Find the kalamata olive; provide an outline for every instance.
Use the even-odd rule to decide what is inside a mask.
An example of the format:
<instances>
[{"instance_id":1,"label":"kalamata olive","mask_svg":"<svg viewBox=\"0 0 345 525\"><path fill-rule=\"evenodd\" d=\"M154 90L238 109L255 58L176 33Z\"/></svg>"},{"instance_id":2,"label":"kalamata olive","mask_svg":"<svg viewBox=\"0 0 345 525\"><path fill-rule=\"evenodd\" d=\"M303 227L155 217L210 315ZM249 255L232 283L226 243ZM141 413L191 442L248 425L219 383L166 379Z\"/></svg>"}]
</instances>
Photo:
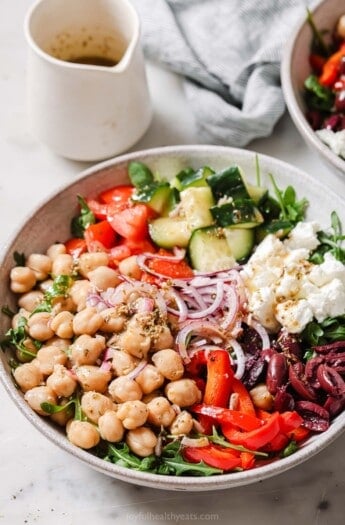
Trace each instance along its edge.
<instances>
[{"instance_id":1,"label":"kalamata olive","mask_svg":"<svg viewBox=\"0 0 345 525\"><path fill-rule=\"evenodd\" d=\"M337 371L326 365L320 364L317 369L317 378L320 384L321 388L333 396L337 397L345 395L345 383L342 377Z\"/></svg>"},{"instance_id":2,"label":"kalamata olive","mask_svg":"<svg viewBox=\"0 0 345 525\"><path fill-rule=\"evenodd\" d=\"M323 126L326 130L327 129L334 131L337 131L339 126L341 122L341 116L337 114L334 114L324 120Z\"/></svg>"},{"instance_id":3,"label":"kalamata olive","mask_svg":"<svg viewBox=\"0 0 345 525\"><path fill-rule=\"evenodd\" d=\"M308 384L305 378L304 371L304 365L299 362L289 366L289 378L292 388L304 399L311 401L316 401L317 397L316 393L312 386Z\"/></svg>"},{"instance_id":4,"label":"kalamata olive","mask_svg":"<svg viewBox=\"0 0 345 525\"><path fill-rule=\"evenodd\" d=\"M340 111L344 111L345 109L345 90L340 90L342 91L337 92L335 98L335 106L336 110Z\"/></svg>"},{"instance_id":5,"label":"kalamata olive","mask_svg":"<svg viewBox=\"0 0 345 525\"><path fill-rule=\"evenodd\" d=\"M321 128L323 119L322 113L317 110L310 110L306 113L306 117L309 123L313 130L317 130Z\"/></svg>"},{"instance_id":6,"label":"kalamata olive","mask_svg":"<svg viewBox=\"0 0 345 525\"><path fill-rule=\"evenodd\" d=\"M277 338L277 342L281 350L289 359L294 361L301 359L302 355L302 351L300 343L298 339L294 334L290 334L285 330L281 330Z\"/></svg>"},{"instance_id":7,"label":"kalamata olive","mask_svg":"<svg viewBox=\"0 0 345 525\"><path fill-rule=\"evenodd\" d=\"M332 396L328 396L325 401L323 405L323 406L329 413L331 417L335 417L337 415L342 412L342 411L345 406L345 394L344 396L336 398Z\"/></svg>"},{"instance_id":8,"label":"kalamata olive","mask_svg":"<svg viewBox=\"0 0 345 525\"><path fill-rule=\"evenodd\" d=\"M324 356L318 356L312 358L308 360L305 366L305 376L306 380L312 387L317 389L320 388L320 383L317 377L317 371L319 366L323 363L325 359Z\"/></svg>"},{"instance_id":9,"label":"kalamata olive","mask_svg":"<svg viewBox=\"0 0 345 525\"><path fill-rule=\"evenodd\" d=\"M253 388L258 381L259 378L263 371L265 364L264 360L259 351L257 354L249 358L246 362L245 369L246 367L245 373L243 377L243 382L248 389Z\"/></svg>"},{"instance_id":10,"label":"kalamata olive","mask_svg":"<svg viewBox=\"0 0 345 525\"><path fill-rule=\"evenodd\" d=\"M338 373L343 374L345 373L345 354L344 352L336 353L330 352L325 358L325 360L326 364L338 372Z\"/></svg>"},{"instance_id":11,"label":"kalamata olive","mask_svg":"<svg viewBox=\"0 0 345 525\"><path fill-rule=\"evenodd\" d=\"M295 406L296 411L300 414L304 421L302 425L313 431L318 432L322 432L327 430L329 426L329 412L324 408L316 403L308 401L297 401Z\"/></svg>"},{"instance_id":12,"label":"kalamata olive","mask_svg":"<svg viewBox=\"0 0 345 525\"><path fill-rule=\"evenodd\" d=\"M266 385L269 391L272 395L276 394L278 387L282 386L286 382L288 369L287 362L285 357L283 353L274 353L268 363L266 378Z\"/></svg>"},{"instance_id":13,"label":"kalamata olive","mask_svg":"<svg viewBox=\"0 0 345 525\"><path fill-rule=\"evenodd\" d=\"M323 345L315 346L313 348L314 351L321 354L327 354L331 352L341 352L341 351L345 352L345 341L337 341L335 342Z\"/></svg>"},{"instance_id":14,"label":"kalamata olive","mask_svg":"<svg viewBox=\"0 0 345 525\"><path fill-rule=\"evenodd\" d=\"M283 386L278 388L276 394L274 398L274 409L280 412L290 411L294 410L295 404L294 398L293 397L290 393L286 391L286 386Z\"/></svg>"}]
</instances>

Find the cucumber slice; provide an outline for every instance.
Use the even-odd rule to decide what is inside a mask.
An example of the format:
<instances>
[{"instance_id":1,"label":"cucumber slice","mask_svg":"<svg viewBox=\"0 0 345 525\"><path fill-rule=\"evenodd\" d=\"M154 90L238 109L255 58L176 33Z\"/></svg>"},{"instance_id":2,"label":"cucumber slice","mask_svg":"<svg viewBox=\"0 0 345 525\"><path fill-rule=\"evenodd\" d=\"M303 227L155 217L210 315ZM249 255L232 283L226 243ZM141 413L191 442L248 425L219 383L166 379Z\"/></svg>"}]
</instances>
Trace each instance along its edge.
<instances>
[{"instance_id":1,"label":"cucumber slice","mask_svg":"<svg viewBox=\"0 0 345 525\"><path fill-rule=\"evenodd\" d=\"M254 245L255 239L254 228L235 228L229 227L224 229L224 234L232 254L236 261L242 261L248 258L252 252Z\"/></svg>"},{"instance_id":2,"label":"cucumber slice","mask_svg":"<svg viewBox=\"0 0 345 525\"><path fill-rule=\"evenodd\" d=\"M246 182L246 186L250 197L253 201L258 207L261 203L265 201L268 195L268 191L266 188L259 186L254 185L247 183Z\"/></svg>"},{"instance_id":3,"label":"cucumber slice","mask_svg":"<svg viewBox=\"0 0 345 525\"><path fill-rule=\"evenodd\" d=\"M206 178L214 173L212 169L206 166L196 170L191 168L187 168L178 173L174 179L172 180L171 185L175 187L180 191L182 191L190 187L194 187L207 186Z\"/></svg>"},{"instance_id":4,"label":"cucumber slice","mask_svg":"<svg viewBox=\"0 0 345 525\"><path fill-rule=\"evenodd\" d=\"M242 200L234 201L230 200L227 202L218 206L213 206L210 211L217 224L224 227L229 226L243 228L254 228L263 222L263 218L260 212L253 203L252 199L244 199Z\"/></svg>"},{"instance_id":5,"label":"cucumber slice","mask_svg":"<svg viewBox=\"0 0 345 525\"><path fill-rule=\"evenodd\" d=\"M244 182L240 168L237 166L232 166L207 177L207 182L211 188L214 196L216 200L226 196L231 197L235 200L239 199L241 200L245 199L246 200L251 198Z\"/></svg>"},{"instance_id":6,"label":"cucumber slice","mask_svg":"<svg viewBox=\"0 0 345 525\"><path fill-rule=\"evenodd\" d=\"M187 221L168 217L161 217L154 220L149 224L149 234L154 243L163 248L169 249L176 246L181 247L187 247L191 236L191 231L188 225Z\"/></svg>"},{"instance_id":7,"label":"cucumber slice","mask_svg":"<svg viewBox=\"0 0 345 525\"><path fill-rule=\"evenodd\" d=\"M172 189L169 184L164 182L160 183L155 182L137 191L133 194L132 199L137 202L143 202L159 214L162 213L168 202L171 194L172 193Z\"/></svg>"},{"instance_id":8,"label":"cucumber slice","mask_svg":"<svg viewBox=\"0 0 345 525\"><path fill-rule=\"evenodd\" d=\"M180 213L187 222L191 230L193 230L211 225L214 221L210 211L210 208L214 205L214 201L211 189L207 186L203 187L190 187L180 193L180 207L181 205Z\"/></svg>"},{"instance_id":9,"label":"cucumber slice","mask_svg":"<svg viewBox=\"0 0 345 525\"><path fill-rule=\"evenodd\" d=\"M188 248L189 259L193 268L199 271L216 271L229 269L235 265L235 259L233 256L228 243L221 228L213 227L208 227L195 230L191 237Z\"/></svg>"}]
</instances>

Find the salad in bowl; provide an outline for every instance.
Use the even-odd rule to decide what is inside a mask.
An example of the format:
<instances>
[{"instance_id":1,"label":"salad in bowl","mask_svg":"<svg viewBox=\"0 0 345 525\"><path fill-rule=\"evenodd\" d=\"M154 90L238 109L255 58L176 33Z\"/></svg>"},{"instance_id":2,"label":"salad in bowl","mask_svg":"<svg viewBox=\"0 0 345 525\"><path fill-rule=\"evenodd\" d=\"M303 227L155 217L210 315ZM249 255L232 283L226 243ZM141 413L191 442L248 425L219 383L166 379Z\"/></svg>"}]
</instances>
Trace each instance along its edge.
<instances>
[{"instance_id":1,"label":"salad in bowl","mask_svg":"<svg viewBox=\"0 0 345 525\"><path fill-rule=\"evenodd\" d=\"M341 222L336 210L330 209L326 225L308 215L314 205L291 182L283 186L279 173L290 170L284 164L226 148L196 148L191 153L182 146L175 155L168 149L126 156L93 169L46 204L9 247L3 267L9 284L2 310L4 360L2 374L8 390L26 414L54 441L100 470L119 478L163 488L179 488L186 482L192 487L210 489L215 478L215 488L246 483L275 473L307 458L333 439L342 428L345 399L345 252L342 246ZM52 233L40 240L39 231L45 221L51 220ZM31 243L25 238L27 231L36 231ZM67 221L58 216L66 209Z\"/></svg>"}]
</instances>

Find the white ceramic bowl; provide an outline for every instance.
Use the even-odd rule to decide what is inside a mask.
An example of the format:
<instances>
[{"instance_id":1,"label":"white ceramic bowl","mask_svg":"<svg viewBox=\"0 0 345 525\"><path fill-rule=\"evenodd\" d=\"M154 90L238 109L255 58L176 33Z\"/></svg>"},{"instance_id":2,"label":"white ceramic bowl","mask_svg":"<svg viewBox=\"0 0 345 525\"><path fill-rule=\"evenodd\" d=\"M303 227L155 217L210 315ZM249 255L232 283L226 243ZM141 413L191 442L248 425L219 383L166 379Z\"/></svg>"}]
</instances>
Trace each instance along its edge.
<instances>
[{"instance_id":1,"label":"white ceramic bowl","mask_svg":"<svg viewBox=\"0 0 345 525\"><path fill-rule=\"evenodd\" d=\"M324 161L332 168L343 174L345 173L345 161L339 157L327 146L319 139L315 132L309 124L305 116L306 108L303 98L303 88L305 80L311 72L311 68L309 62L309 58L312 36L312 32L308 23L305 15L297 25L286 45L283 55L281 69L281 78L283 91L288 110L295 125L308 145L319 154ZM317 27L321 29L326 29L333 30L339 17L345 13L345 3L341 0L324 0L317 6L313 12L313 18Z\"/></svg>"},{"instance_id":2,"label":"white ceramic bowl","mask_svg":"<svg viewBox=\"0 0 345 525\"><path fill-rule=\"evenodd\" d=\"M179 146L154 149L128 154L102 163L85 171L72 183L57 192L32 213L20 230L13 234L13 238L4 249L0 268L1 304L15 308L15 299L9 288L9 273L14 264L13 251L28 253L44 251L50 244L59 240L64 241L70 236L69 227L71 218L76 212L76 195L95 195L104 189L127 181L126 169L128 162L134 159L141 160L146 163L154 170L169 177L185 166L199 167L206 164L218 170L232 164L239 164L244 170L249 180L255 180L255 152L215 146ZM47 418L42 418L32 411L24 400L21 392L15 387L5 353L1 351L0 376L5 387L17 407L41 433L67 452L91 467L108 475L131 483L163 489L193 491L223 489L252 483L281 473L310 458L332 442L345 428L345 413L337 417L326 432L312 438L299 450L293 455L256 469L210 477L187 477L161 476L132 470L109 463L71 444L67 439L64 432L51 424ZM291 183L296 189L299 198L306 196L310 201L308 217L318 219L321 225L329 226L330 212L334 209L338 211L341 219L345 222L345 203L335 194L308 175L296 168L276 159L259 155L263 184L268 183L267 173L273 173L279 187L284 188ZM0 334L4 334L10 324L8 318L2 314L0 318ZM322 195L323 207L319 205L319 195Z\"/></svg>"}]
</instances>

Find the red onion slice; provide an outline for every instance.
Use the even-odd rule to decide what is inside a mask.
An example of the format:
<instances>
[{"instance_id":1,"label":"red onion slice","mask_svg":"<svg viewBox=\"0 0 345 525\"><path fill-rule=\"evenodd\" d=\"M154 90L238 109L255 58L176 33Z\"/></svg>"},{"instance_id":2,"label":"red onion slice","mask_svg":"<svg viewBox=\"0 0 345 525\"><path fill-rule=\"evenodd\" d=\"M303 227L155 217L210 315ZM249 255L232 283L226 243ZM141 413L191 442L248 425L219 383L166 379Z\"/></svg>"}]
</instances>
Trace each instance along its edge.
<instances>
[{"instance_id":1,"label":"red onion slice","mask_svg":"<svg viewBox=\"0 0 345 525\"><path fill-rule=\"evenodd\" d=\"M248 326L252 327L259 335L262 341L262 351L268 350L271 346L270 340L267 332L265 328L258 322L251 317L253 316L248 316L247 321Z\"/></svg>"},{"instance_id":2,"label":"red onion slice","mask_svg":"<svg viewBox=\"0 0 345 525\"><path fill-rule=\"evenodd\" d=\"M146 360L144 359L143 358L133 370L126 375L127 378L134 380L144 369L147 365L148 364Z\"/></svg>"},{"instance_id":3,"label":"red onion slice","mask_svg":"<svg viewBox=\"0 0 345 525\"><path fill-rule=\"evenodd\" d=\"M226 313L221 324L221 328L225 330L229 330L233 325L239 310L239 299L238 295L233 286L227 285L225 289L225 296L226 300L224 305L227 309Z\"/></svg>"},{"instance_id":4,"label":"red onion slice","mask_svg":"<svg viewBox=\"0 0 345 525\"><path fill-rule=\"evenodd\" d=\"M216 326L209 322L198 321L191 321L183 327L178 334L176 338L176 344L179 352L182 358L186 363L190 362L190 358L187 352L188 340L193 335L198 335L210 338L219 338L220 340L224 340L225 336Z\"/></svg>"},{"instance_id":5,"label":"red onion slice","mask_svg":"<svg viewBox=\"0 0 345 525\"><path fill-rule=\"evenodd\" d=\"M212 314L219 308L223 300L224 294L224 284L221 280L216 283L216 296L212 304L203 310L196 312L189 313L188 317L191 319L200 319Z\"/></svg>"},{"instance_id":6,"label":"red onion slice","mask_svg":"<svg viewBox=\"0 0 345 525\"><path fill-rule=\"evenodd\" d=\"M235 339L231 339L230 341L229 339L229 344L232 348L235 354L236 358L236 371L235 376L238 380L242 378L245 371L245 355L243 350L241 346Z\"/></svg>"}]
</instances>

